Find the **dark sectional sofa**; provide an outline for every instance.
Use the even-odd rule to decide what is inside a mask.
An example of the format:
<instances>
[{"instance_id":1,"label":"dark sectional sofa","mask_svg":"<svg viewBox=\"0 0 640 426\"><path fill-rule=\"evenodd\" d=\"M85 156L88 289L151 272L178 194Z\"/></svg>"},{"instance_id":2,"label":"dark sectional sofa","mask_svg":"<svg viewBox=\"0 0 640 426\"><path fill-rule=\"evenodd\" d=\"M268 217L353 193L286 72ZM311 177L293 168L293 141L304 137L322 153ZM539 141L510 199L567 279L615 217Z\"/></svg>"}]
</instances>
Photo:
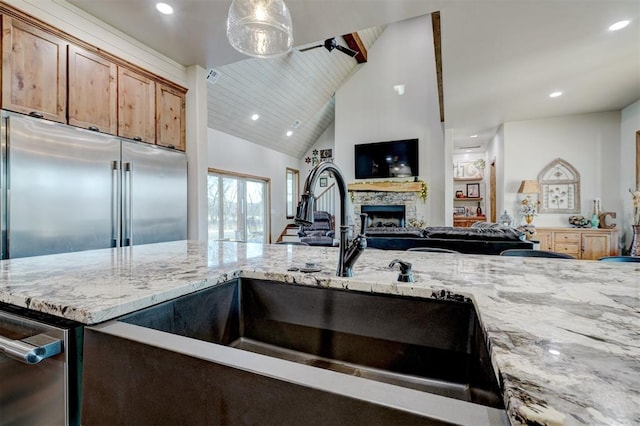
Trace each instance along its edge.
<instances>
[{"instance_id":1,"label":"dark sectional sofa","mask_svg":"<svg viewBox=\"0 0 640 426\"><path fill-rule=\"evenodd\" d=\"M368 247L387 250L405 250L416 247L429 247L449 249L468 254L477 254L498 255L503 251L509 249L533 249L533 242L524 240L522 232L514 228L497 225L488 225L480 227L465 228L457 227L398 228L375 227L366 229L367 243Z\"/></svg>"}]
</instances>

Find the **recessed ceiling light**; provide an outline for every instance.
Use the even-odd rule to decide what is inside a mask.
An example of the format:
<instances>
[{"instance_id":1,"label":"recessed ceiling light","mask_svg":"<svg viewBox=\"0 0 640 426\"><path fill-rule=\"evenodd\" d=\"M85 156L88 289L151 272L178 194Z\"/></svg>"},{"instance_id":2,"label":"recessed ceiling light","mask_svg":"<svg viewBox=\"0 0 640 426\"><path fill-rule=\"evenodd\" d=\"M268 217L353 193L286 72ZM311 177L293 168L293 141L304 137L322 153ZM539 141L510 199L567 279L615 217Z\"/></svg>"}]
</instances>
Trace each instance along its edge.
<instances>
[{"instance_id":1,"label":"recessed ceiling light","mask_svg":"<svg viewBox=\"0 0 640 426\"><path fill-rule=\"evenodd\" d=\"M168 15L173 13L173 8L169 5L165 3L157 3L156 6L157 10L162 13Z\"/></svg>"},{"instance_id":2,"label":"recessed ceiling light","mask_svg":"<svg viewBox=\"0 0 640 426\"><path fill-rule=\"evenodd\" d=\"M393 89L398 95L402 96L405 92L405 85L403 84L393 85Z\"/></svg>"},{"instance_id":3,"label":"recessed ceiling light","mask_svg":"<svg viewBox=\"0 0 640 426\"><path fill-rule=\"evenodd\" d=\"M555 91L557 92L553 92L549 94L549 97L554 98L561 96L564 93L560 91Z\"/></svg>"},{"instance_id":4,"label":"recessed ceiling light","mask_svg":"<svg viewBox=\"0 0 640 426\"><path fill-rule=\"evenodd\" d=\"M293 132L294 131L289 130L288 132L287 130L286 136L288 137L292 136Z\"/></svg>"},{"instance_id":5,"label":"recessed ceiling light","mask_svg":"<svg viewBox=\"0 0 640 426\"><path fill-rule=\"evenodd\" d=\"M253 114L251 117L252 120L255 121L259 119L260 118L259 114L255 113L257 114Z\"/></svg>"},{"instance_id":6,"label":"recessed ceiling light","mask_svg":"<svg viewBox=\"0 0 640 426\"><path fill-rule=\"evenodd\" d=\"M616 31L625 28L631 22L628 20L623 20L618 22L617 22L608 27L610 31Z\"/></svg>"},{"instance_id":7,"label":"recessed ceiling light","mask_svg":"<svg viewBox=\"0 0 640 426\"><path fill-rule=\"evenodd\" d=\"M473 151L471 149L467 149L466 148L465 152L469 153Z\"/></svg>"},{"instance_id":8,"label":"recessed ceiling light","mask_svg":"<svg viewBox=\"0 0 640 426\"><path fill-rule=\"evenodd\" d=\"M470 138L476 138L479 136L476 134L472 135L471 134Z\"/></svg>"}]
</instances>

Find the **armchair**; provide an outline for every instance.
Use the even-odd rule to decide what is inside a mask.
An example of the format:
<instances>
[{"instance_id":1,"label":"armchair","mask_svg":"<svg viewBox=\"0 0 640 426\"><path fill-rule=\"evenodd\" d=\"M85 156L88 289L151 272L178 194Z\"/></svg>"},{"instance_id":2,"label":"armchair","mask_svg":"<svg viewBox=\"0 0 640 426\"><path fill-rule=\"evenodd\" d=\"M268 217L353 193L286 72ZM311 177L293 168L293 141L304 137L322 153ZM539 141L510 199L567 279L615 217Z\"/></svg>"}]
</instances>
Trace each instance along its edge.
<instances>
[{"instance_id":1,"label":"armchair","mask_svg":"<svg viewBox=\"0 0 640 426\"><path fill-rule=\"evenodd\" d=\"M314 223L310 226L300 226L298 233L301 242L307 243L312 246L333 246L335 232L334 217L325 211L316 211L314 214Z\"/></svg>"}]
</instances>

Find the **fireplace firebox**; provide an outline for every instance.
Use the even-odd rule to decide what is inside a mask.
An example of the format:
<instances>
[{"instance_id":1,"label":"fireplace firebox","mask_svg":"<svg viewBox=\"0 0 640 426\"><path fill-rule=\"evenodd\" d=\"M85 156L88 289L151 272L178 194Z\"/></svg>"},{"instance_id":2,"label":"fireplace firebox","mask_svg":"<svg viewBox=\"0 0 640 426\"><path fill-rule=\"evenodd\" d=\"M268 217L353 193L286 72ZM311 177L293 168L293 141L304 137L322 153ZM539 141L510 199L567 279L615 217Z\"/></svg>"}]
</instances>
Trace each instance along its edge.
<instances>
[{"instance_id":1,"label":"fireplace firebox","mask_svg":"<svg viewBox=\"0 0 640 426\"><path fill-rule=\"evenodd\" d=\"M380 227L405 227L405 205L361 205L361 213L365 213L368 215L365 227L367 228Z\"/></svg>"}]
</instances>

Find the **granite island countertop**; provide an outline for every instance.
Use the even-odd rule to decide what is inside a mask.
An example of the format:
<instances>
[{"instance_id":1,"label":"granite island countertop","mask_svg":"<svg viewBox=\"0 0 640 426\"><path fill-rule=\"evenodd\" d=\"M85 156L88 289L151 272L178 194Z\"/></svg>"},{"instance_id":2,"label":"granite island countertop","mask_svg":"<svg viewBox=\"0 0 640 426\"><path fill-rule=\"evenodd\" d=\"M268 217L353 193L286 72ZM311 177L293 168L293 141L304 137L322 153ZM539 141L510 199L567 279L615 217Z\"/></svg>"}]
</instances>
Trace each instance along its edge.
<instances>
[{"instance_id":1,"label":"granite island countertop","mask_svg":"<svg viewBox=\"0 0 640 426\"><path fill-rule=\"evenodd\" d=\"M336 278L337 248L211 242L181 241L175 242L0 261L0 301L88 324L95 324L238 277L280 280L288 283L432 298L460 295L473 299L489 342L492 361L502 384L509 417L513 424L640 424L640 264L434 253L400 252L367 249L355 265L353 278ZM413 263L415 283L396 282L398 272L387 267L396 257ZM292 267L302 268L310 260L321 266L321 272L307 273L287 270Z\"/></svg>"}]
</instances>

